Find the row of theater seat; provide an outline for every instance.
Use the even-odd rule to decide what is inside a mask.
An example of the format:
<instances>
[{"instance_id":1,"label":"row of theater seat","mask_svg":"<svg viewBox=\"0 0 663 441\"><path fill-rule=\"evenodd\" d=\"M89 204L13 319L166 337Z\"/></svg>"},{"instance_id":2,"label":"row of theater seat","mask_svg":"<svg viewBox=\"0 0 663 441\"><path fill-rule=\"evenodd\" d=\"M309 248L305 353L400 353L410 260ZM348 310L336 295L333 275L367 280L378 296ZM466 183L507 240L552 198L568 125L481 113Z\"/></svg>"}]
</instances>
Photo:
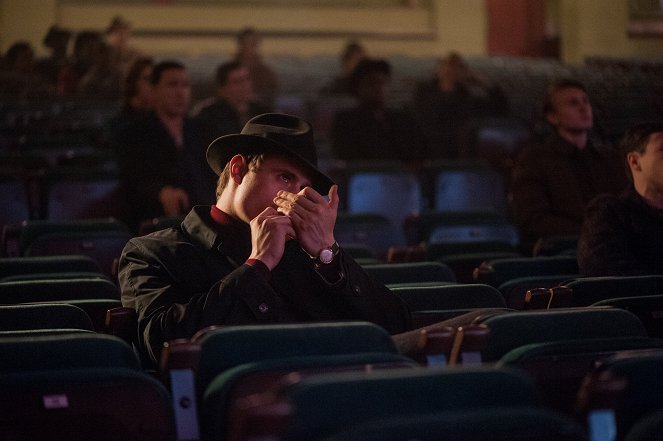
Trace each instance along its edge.
<instances>
[{"instance_id":1,"label":"row of theater seat","mask_svg":"<svg viewBox=\"0 0 663 441\"><path fill-rule=\"evenodd\" d=\"M440 352L430 351L424 363L398 354L390 337L376 326L360 322L306 325L241 326L207 330L189 341L173 341L167 348L160 381L141 371L130 346L116 338L86 333L64 333L57 336L22 338L0 338L3 400L0 422L4 433L19 439L169 440L174 439L245 440L258 439L293 440L342 439L444 439L585 439L588 432L619 430L622 438L657 416L662 405L660 370L663 360L663 340L647 337L637 318L623 310L588 309L530 313L506 313L485 319L485 349L502 332L526 335L492 353L478 346L460 356L462 363L450 368L439 363ZM589 423L603 415L602 424ZM538 342L524 347L523 341Z\"/></svg>"},{"instance_id":2,"label":"row of theater seat","mask_svg":"<svg viewBox=\"0 0 663 441\"><path fill-rule=\"evenodd\" d=\"M633 355L635 349L661 348L661 277L578 279L573 256L494 259L476 267L473 283L459 284L455 272L442 262L382 264L369 260L364 263L366 270L401 295L411 308L416 325L427 325L478 308L492 308L494 312L461 329L447 328L429 329L410 342L420 355L409 357L391 353L384 359L380 344L365 334L350 335L359 324L290 325L271 328L245 327L210 330L186 342L170 342L160 374L165 382L155 387L154 377L144 372L116 375L122 385L143 381L135 378L147 375L149 384L134 388L149 397L145 402L157 409L159 397L173 400L161 416L162 429L180 431L179 439L192 439L190 430L210 439L254 439L265 435L281 439L361 439L381 433L382 439L391 439L379 429L391 427L390 433L411 437L422 435L417 424L452 433L458 426L448 426L449 420L475 421L470 427L489 427L491 436L459 431L460 439L498 439L504 429L515 430L513 426L500 425L500 419L490 420L482 410L487 401L459 401L458 394L481 395L472 388L447 393L448 383L465 384L460 376L428 381L433 366L457 365L449 374L474 376L472 382L488 382L498 389L501 370L512 368L523 371L525 382L534 380L534 391L543 394L543 401L516 409L504 401L488 401L496 415L510 415L517 429L543 431L549 422L581 435L588 430L570 420L574 401L593 363L613 353ZM75 304L87 312L90 322L68 316L63 324L36 331L24 316L18 329L5 329L2 340L35 341L75 340L71 328L83 328L74 332L92 338L102 331L118 335L135 345L135 325L128 334L106 320L106 309L118 311L119 294L111 276L103 273L91 258L55 257L0 258L0 294L7 304L11 294L16 302L54 301L60 304ZM79 369L66 365L73 356L61 355L54 358L65 365L49 367L48 362L36 361L39 374L10 372L12 394L32 383L38 390L15 402L31 410L29 401L39 397L63 415L62 394L48 392L65 377L76 376ZM266 374L247 386L251 394L243 395L223 380L233 368L226 360L238 356L236 369L264 369ZM366 403L357 398L340 394L347 387L374 390L365 396L385 404L373 415L346 403ZM401 388L411 388L421 399L395 423L387 410L406 406L395 398L404 396ZM622 417L624 409L608 406L620 431L625 434L645 412ZM91 371L71 380L77 385L67 398L85 394L80 382L88 384L94 376L104 377L95 366L84 366ZM528 288L515 297L505 297L504 284L526 275ZM133 418L125 427L121 439L150 439ZM569 282L560 287L542 287L539 277L561 277ZM25 423L27 417L14 418L15 410L6 421L7 433L21 432L12 422ZM217 333L215 339L230 339L225 348L204 350ZM26 353L51 359L54 354L20 345ZM103 299L86 298L104 291L91 286L99 279L108 290ZM115 394L123 404L135 401L130 391ZM315 399L326 404L318 416L308 404ZM198 389L194 396L177 388L188 382ZM580 306L539 311L513 311L522 308L551 308L570 305ZM106 428L109 438L117 433L109 429L110 422L95 420L99 427ZM587 306L599 301L615 303L619 308ZM197 404L198 423L190 424L193 403ZM218 412L230 412L232 425L224 423ZM206 366L213 366L205 381L197 377ZM6 316L28 310L27 306L13 307ZM365 359L353 352L381 352ZM363 342L376 350L350 349ZM439 400L427 398L422 391L439 394ZM319 387L326 395L305 395ZM145 409L135 408L134 415L145 415ZM40 414L39 418L54 418L55 413ZM315 340L318 333L333 341ZM281 368L276 373L271 371L270 364ZM84 439L64 429L74 439ZM173 368L177 381L171 386ZM526 420L525 412L532 412L531 420ZM62 297L47 297L59 291ZM267 359L267 367L256 367ZM355 421L349 415L364 416ZM75 249L91 249L89 244ZM20 357L10 357L21 365ZM321 421L327 418L331 421L325 426ZM36 438L33 431L25 439ZM90 435L85 439L105 439ZM81 398L87 407L91 400ZM26 240L36 233L25 233ZM92 430L90 425L78 429Z\"/></svg>"},{"instance_id":3,"label":"row of theater seat","mask_svg":"<svg viewBox=\"0 0 663 441\"><path fill-rule=\"evenodd\" d=\"M505 216L507 212L505 177L489 166L477 160L434 162L412 169L395 162L351 163L333 162L321 164L341 186L341 209L353 213L361 212L378 213L386 216L397 225L401 225L407 215L428 210L443 212L474 212L497 213ZM119 180L114 162L107 151L86 153L79 161L87 160L79 167L48 164L47 160L32 156L2 156L3 165L0 175L7 200L11 197L15 207L12 220L23 220L29 217L19 218L21 214L32 214L44 219L58 220L80 218L84 215L93 215L100 199L106 198L118 186ZM6 213L0 220L5 220L10 213ZM74 195L74 190L78 190L78 199ZM66 155L68 151L62 151L60 155ZM18 211L22 206L24 213Z\"/></svg>"}]
</instances>

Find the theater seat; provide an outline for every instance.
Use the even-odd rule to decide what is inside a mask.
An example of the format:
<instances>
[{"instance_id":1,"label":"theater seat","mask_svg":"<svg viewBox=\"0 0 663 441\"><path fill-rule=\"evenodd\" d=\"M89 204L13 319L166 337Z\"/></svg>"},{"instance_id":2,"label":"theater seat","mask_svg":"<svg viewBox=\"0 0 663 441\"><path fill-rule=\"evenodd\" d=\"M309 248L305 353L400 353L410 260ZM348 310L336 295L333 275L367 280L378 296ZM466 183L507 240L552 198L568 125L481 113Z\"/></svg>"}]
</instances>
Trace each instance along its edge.
<instances>
[{"instance_id":1,"label":"theater seat","mask_svg":"<svg viewBox=\"0 0 663 441\"><path fill-rule=\"evenodd\" d=\"M477 369L428 370L394 370L369 373L343 373L291 379L277 390L238 403L231 415L233 425L230 440L259 438L300 441L305 440L321 440L333 433L356 424L448 411L483 410L486 414L490 410L512 406L535 407L537 403L533 387L526 378L514 371Z\"/></svg>"},{"instance_id":2,"label":"theater seat","mask_svg":"<svg viewBox=\"0 0 663 441\"><path fill-rule=\"evenodd\" d=\"M20 255L25 256L80 255L86 255L95 260L103 272L110 277L114 277L114 267L115 261L120 255L126 243L132 236L125 225L113 218L106 219L69 221L56 222L52 221L29 221L22 224L20 234Z\"/></svg>"},{"instance_id":3,"label":"theater seat","mask_svg":"<svg viewBox=\"0 0 663 441\"><path fill-rule=\"evenodd\" d=\"M6 439L25 440L35 440L46 439L54 441L88 440L105 441L175 441L174 420L167 391L163 385L149 375L133 369L101 367L94 368L17 372L0 376L0 388L2 392L0 403L0 431Z\"/></svg>"},{"instance_id":4,"label":"theater seat","mask_svg":"<svg viewBox=\"0 0 663 441\"><path fill-rule=\"evenodd\" d=\"M508 352L516 348L527 344L557 341L566 341L591 338L646 337L646 331L641 321L633 314L624 310L608 308L562 308L543 311L519 311L491 316L477 321L484 324L491 330L486 346L482 352L484 361L497 361Z\"/></svg>"},{"instance_id":5,"label":"theater seat","mask_svg":"<svg viewBox=\"0 0 663 441\"><path fill-rule=\"evenodd\" d=\"M0 305L0 331L5 331L66 328L71 329L77 329L93 331L94 327L92 321L85 311L78 307L72 305L60 303L53 304L11 305Z\"/></svg>"},{"instance_id":6,"label":"theater seat","mask_svg":"<svg viewBox=\"0 0 663 441\"><path fill-rule=\"evenodd\" d=\"M438 441L442 438L446 441L532 441L585 441L586 437L583 427L572 419L546 409L535 409L522 406L483 410L476 410L437 412L410 416L399 416L356 424L345 428L325 439L327 441L403 441L407 440L428 441Z\"/></svg>"}]
</instances>

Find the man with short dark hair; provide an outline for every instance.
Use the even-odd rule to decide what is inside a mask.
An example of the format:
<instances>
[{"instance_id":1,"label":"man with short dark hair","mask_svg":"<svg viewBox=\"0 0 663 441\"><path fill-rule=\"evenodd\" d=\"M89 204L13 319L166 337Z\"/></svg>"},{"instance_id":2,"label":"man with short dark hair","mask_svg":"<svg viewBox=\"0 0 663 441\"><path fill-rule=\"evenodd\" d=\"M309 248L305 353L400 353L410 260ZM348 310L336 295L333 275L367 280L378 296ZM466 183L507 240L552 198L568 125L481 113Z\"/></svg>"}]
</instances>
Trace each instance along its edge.
<instances>
[{"instance_id":1,"label":"man with short dark hair","mask_svg":"<svg viewBox=\"0 0 663 441\"><path fill-rule=\"evenodd\" d=\"M513 172L511 189L513 218L521 234L521 242L532 243L542 237L579 234L585 208L591 199L603 192L616 194L624 187L626 180L619 156L612 148L595 144L589 137L593 126L593 111L586 89L580 82L573 80L562 80L550 85L544 104L545 119L556 131L541 145L532 145L525 149L518 160Z\"/></svg>"},{"instance_id":2,"label":"man with short dark hair","mask_svg":"<svg viewBox=\"0 0 663 441\"><path fill-rule=\"evenodd\" d=\"M627 130L621 143L622 152L631 182L620 196L606 195L598 196L589 204L578 245L578 261L581 274L591 276L605 276L663 274L663 123L642 123Z\"/></svg>"},{"instance_id":3,"label":"man with short dark hair","mask_svg":"<svg viewBox=\"0 0 663 441\"><path fill-rule=\"evenodd\" d=\"M226 135L215 140L207 150L207 163L219 177L216 204L194 206L180 226L130 240L123 252L119 266L119 278L124 305L136 309L139 317L140 350L153 362L157 362L164 342L178 338L189 338L208 325L227 325L362 320L376 323L392 334L409 330L409 313L400 298L371 278L335 241L334 228L339 202L337 185L317 168L317 157L310 125L299 118L282 114L264 114L251 119L239 134Z\"/></svg>"},{"instance_id":4,"label":"man with short dark hair","mask_svg":"<svg viewBox=\"0 0 663 441\"><path fill-rule=\"evenodd\" d=\"M205 100L198 104L192 113L196 121L200 123L208 144L218 137L228 134L238 133L249 119L260 114L268 112L270 109L256 102L251 78L248 68L235 61L220 64L216 71L216 79L217 91L216 96Z\"/></svg>"},{"instance_id":5,"label":"man with short dark hair","mask_svg":"<svg viewBox=\"0 0 663 441\"><path fill-rule=\"evenodd\" d=\"M194 205L213 201L213 193L209 190L214 180L205 163L205 142L196 123L187 117L191 96L191 84L184 65L175 61L163 61L153 68L151 79L153 90L153 111L122 128L115 138L119 167L132 211L131 225L136 227L141 221L155 217L183 215Z\"/></svg>"},{"instance_id":6,"label":"man with short dark hair","mask_svg":"<svg viewBox=\"0 0 663 441\"><path fill-rule=\"evenodd\" d=\"M358 104L352 108L339 110L334 115L331 132L332 148L335 158L347 161L392 160L416 164L425 159L428 152L426 141L415 120L409 112L389 107L387 97L392 71L390 63L382 59L365 58L358 63L349 79L349 87L351 94L357 98Z\"/></svg>"}]
</instances>

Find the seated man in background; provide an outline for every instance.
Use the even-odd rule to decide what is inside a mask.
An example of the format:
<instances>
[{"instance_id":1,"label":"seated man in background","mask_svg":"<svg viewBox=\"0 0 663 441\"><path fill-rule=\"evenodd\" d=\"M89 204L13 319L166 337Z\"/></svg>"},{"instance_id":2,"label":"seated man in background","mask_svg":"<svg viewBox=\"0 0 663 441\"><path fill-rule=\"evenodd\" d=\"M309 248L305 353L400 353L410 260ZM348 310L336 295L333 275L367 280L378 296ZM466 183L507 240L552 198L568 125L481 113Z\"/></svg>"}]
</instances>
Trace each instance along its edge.
<instances>
[{"instance_id":1,"label":"seated man in background","mask_svg":"<svg viewBox=\"0 0 663 441\"><path fill-rule=\"evenodd\" d=\"M414 108L430 146L431 158L455 159L469 154L463 141L470 141L462 136L468 131L470 122L478 118L490 116L502 116L508 114L508 100L499 85L490 83L469 67L459 53L451 52L446 56L440 59L433 79L417 85L413 98Z\"/></svg>"},{"instance_id":2,"label":"seated man in background","mask_svg":"<svg viewBox=\"0 0 663 441\"><path fill-rule=\"evenodd\" d=\"M593 127L593 116L592 107L584 85L574 80L560 80L549 88L544 104L544 114L547 121L555 130L542 145L531 145L523 151L514 168L511 188L513 217L521 235L521 242L530 244L542 237L579 234L585 209L590 200L601 193L618 193L623 189L626 179L621 160L615 149L597 145L590 140L590 132Z\"/></svg>"},{"instance_id":3,"label":"seated man in background","mask_svg":"<svg viewBox=\"0 0 663 441\"><path fill-rule=\"evenodd\" d=\"M663 123L644 123L631 128L625 133L621 145L631 183L620 196L600 195L589 204L578 245L578 261L581 274L589 276L609 276L655 274L663 274Z\"/></svg>"},{"instance_id":4,"label":"seated man in background","mask_svg":"<svg viewBox=\"0 0 663 441\"><path fill-rule=\"evenodd\" d=\"M320 92L323 94L349 94L351 93L349 84L352 73L361 60L367 57L366 49L357 41L351 41L346 44L340 58L340 73L331 80L330 83L325 85Z\"/></svg>"},{"instance_id":5,"label":"seated man in background","mask_svg":"<svg viewBox=\"0 0 663 441\"><path fill-rule=\"evenodd\" d=\"M268 112L270 109L256 102L251 78L248 68L236 61L231 61L217 66L216 74L217 96L207 99L198 104L192 112L193 117L200 125L204 132L207 145L218 137L228 134L238 133L249 119L260 114Z\"/></svg>"},{"instance_id":6,"label":"seated man in background","mask_svg":"<svg viewBox=\"0 0 663 441\"><path fill-rule=\"evenodd\" d=\"M206 144L196 123L187 117L191 96L191 85L185 67L177 61L164 61L154 66L151 77L153 110L119 129L113 137L121 176L132 214L131 224L134 228L144 220L162 216L176 216L185 214L193 205L213 201L214 197L211 188L215 180L204 159Z\"/></svg>"},{"instance_id":7,"label":"seated man in background","mask_svg":"<svg viewBox=\"0 0 663 441\"><path fill-rule=\"evenodd\" d=\"M359 102L355 107L338 111L334 117L331 133L333 153L337 159L349 161L394 160L406 163L416 163L426 158L427 152L426 142L413 117L407 112L389 107L387 100L388 85L391 79L391 66L386 60L365 58L355 68L350 79L350 89Z\"/></svg>"}]
</instances>

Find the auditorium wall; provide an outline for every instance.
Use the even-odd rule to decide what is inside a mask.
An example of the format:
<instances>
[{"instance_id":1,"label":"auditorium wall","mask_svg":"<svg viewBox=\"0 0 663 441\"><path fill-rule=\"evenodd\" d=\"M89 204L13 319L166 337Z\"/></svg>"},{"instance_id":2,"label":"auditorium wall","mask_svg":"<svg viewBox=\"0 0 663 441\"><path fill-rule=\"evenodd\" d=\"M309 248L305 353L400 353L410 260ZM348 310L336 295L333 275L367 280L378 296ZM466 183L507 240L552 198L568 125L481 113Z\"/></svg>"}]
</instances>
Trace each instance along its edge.
<instances>
[{"instance_id":1,"label":"auditorium wall","mask_svg":"<svg viewBox=\"0 0 663 441\"><path fill-rule=\"evenodd\" d=\"M135 29L133 44L145 52L155 54L184 54L191 56L210 54L230 54L234 47L233 33L247 24L264 31L263 51L267 55L285 55L306 56L322 54L336 54L348 38L354 36L362 40L374 55L434 56L453 49L469 55L484 55L488 51L486 42L488 20L483 0L401 0L317 1L296 0L288 1L250 0L245 1L191 0L0 0L0 47L3 51L16 40L28 40L43 55L41 40L50 25L54 23L76 30L91 29L103 30L114 15L120 14L132 22ZM606 0L548 0L548 4L554 5L563 61L580 63L586 56L661 58L663 51L663 37L634 38L627 35L628 17L628 0L611 0L608 8Z\"/></svg>"}]
</instances>

